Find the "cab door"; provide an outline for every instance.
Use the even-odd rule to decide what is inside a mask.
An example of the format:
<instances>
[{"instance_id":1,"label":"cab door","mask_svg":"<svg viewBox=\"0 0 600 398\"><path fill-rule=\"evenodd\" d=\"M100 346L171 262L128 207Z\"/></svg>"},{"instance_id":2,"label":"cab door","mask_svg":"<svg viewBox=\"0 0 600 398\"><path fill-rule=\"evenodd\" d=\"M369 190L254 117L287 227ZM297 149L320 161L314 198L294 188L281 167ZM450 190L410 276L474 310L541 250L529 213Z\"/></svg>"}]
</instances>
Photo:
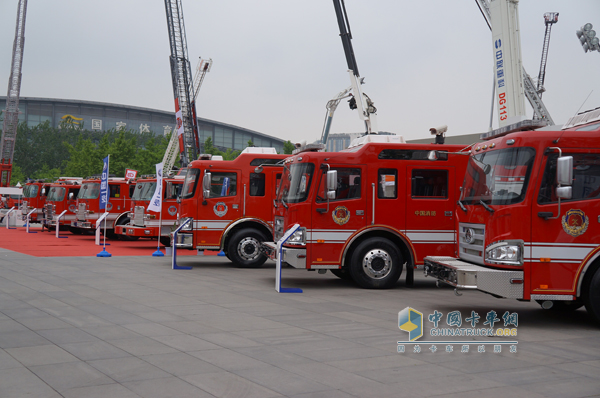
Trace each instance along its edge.
<instances>
[{"instance_id":1,"label":"cab door","mask_svg":"<svg viewBox=\"0 0 600 398\"><path fill-rule=\"evenodd\" d=\"M421 264L425 256L455 256L456 230L455 210L458 191L454 167L428 167L418 166L406 166L406 195L405 218L406 223L404 232L411 242L415 250L416 256L416 264Z\"/></svg>"},{"instance_id":2,"label":"cab door","mask_svg":"<svg viewBox=\"0 0 600 398\"><path fill-rule=\"evenodd\" d=\"M210 188L208 197L198 203L198 218L195 223L194 229L197 230L197 238L196 245L201 248L205 246L216 247L220 246L221 235L225 228L233 221L241 217L242 195L244 194L240 188L241 171L237 170L222 170L222 171L211 169Z\"/></svg>"},{"instance_id":3,"label":"cab door","mask_svg":"<svg viewBox=\"0 0 600 398\"><path fill-rule=\"evenodd\" d=\"M338 268L342 260L342 251L348 239L358 230L365 226L367 216L366 199L368 195L366 181L366 173L367 169L365 165L336 165L332 164L329 169L337 171L337 185L335 191L335 198L327 200L327 168L317 171L317 191L312 204L312 230L307 231L308 262L312 268Z\"/></svg>"},{"instance_id":4,"label":"cab door","mask_svg":"<svg viewBox=\"0 0 600 398\"><path fill-rule=\"evenodd\" d=\"M525 242L525 262L531 265L531 294L540 295L554 294L567 295L576 293L576 279L582 263L592 251L598 247L600 231L600 153L590 153L591 149L563 149L562 156L573 156L573 182L571 188L571 199L562 199L559 207L556 192L557 185L556 172L558 154L554 153L547 156L539 187L532 201L531 222L531 242Z\"/></svg>"}]
</instances>

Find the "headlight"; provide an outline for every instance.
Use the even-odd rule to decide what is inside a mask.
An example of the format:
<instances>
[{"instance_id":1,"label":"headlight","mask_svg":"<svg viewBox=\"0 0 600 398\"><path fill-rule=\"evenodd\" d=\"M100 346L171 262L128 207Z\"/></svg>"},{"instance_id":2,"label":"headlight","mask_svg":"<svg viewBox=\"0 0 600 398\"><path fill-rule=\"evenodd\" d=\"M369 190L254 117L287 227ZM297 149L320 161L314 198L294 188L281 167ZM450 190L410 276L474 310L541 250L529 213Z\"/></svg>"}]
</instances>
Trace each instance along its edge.
<instances>
[{"instance_id":1,"label":"headlight","mask_svg":"<svg viewBox=\"0 0 600 398\"><path fill-rule=\"evenodd\" d=\"M182 225L185 221L190 220L182 229L181 231L192 231L193 229L193 219L189 218L185 218L181 220Z\"/></svg>"},{"instance_id":2,"label":"headlight","mask_svg":"<svg viewBox=\"0 0 600 398\"><path fill-rule=\"evenodd\" d=\"M497 242L487 247L485 251L485 261L491 263L513 265L523 265L523 241L506 241L504 242Z\"/></svg>"},{"instance_id":3,"label":"headlight","mask_svg":"<svg viewBox=\"0 0 600 398\"><path fill-rule=\"evenodd\" d=\"M305 245L305 232L306 232L305 228L299 228L295 233L290 236L286 243L292 245Z\"/></svg>"}]
</instances>

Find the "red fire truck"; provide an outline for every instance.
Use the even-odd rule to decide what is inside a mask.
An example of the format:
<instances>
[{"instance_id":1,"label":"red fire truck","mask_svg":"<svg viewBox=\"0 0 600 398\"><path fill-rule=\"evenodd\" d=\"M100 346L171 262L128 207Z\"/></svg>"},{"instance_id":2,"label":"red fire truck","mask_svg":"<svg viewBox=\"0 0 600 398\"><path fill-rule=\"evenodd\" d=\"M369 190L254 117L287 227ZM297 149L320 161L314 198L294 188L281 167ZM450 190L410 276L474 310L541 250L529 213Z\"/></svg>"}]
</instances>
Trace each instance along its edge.
<instances>
[{"instance_id":1,"label":"red fire truck","mask_svg":"<svg viewBox=\"0 0 600 398\"><path fill-rule=\"evenodd\" d=\"M162 216L157 212L147 210L148 205L154 194L156 187L156 178L142 178L137 180L131 200L130 210L125 217L130 223L115 226L115 234L118 236L125 236L136 239L142 237L156 239L159 235L159 221L160 223L160 242L166 246L170 246L170 234L172 227L177 223L178 205L177 200L181 192L184 176L167 177L163 178L163 185Z\"/></svg>"},{"instance_id":2,"label":"red fire truck","mask_svg":"<svg viewBox=\"0 0 600 398\"><path fill-rule=\"evenodd\" d=\"M49 230L56 228L56 221L55 217L60 215L63 211L67 211L60 220L60 225L70 226L71 221L75 219L76 207L76 198L81 186L82 178L77 178L61 178L47 187L46 201L43 209L43 213L42 229L46 228Z\"/></svg>"},{"instance_id":3,"label":"red fire truck","mask_svg":"<svg viewBox=\"0 0 600 398\"><path fill-rule=\"evenodd\" d=\"M510 133L500 130L486 141L474 146L465 177L463 190L456 210L459 224L458 258L437 256L433 253L425 259L425 274L460 289L474 289L500 297L527 301L535 300L547 309L573 310L585 305L591 316L600 321L600 159L600 108L575 116L560 129L555 126L532 131L519 131Z\"/></svg>"},{"instance_id":4,"label":"red fire truck","mask_svg":"<svg viewBox=\"0 0 600 398\"><path fill-rule=\"evenodd\" d=\"M24 222L28 213L36 208L36 212L32 213L30 217L30 222L38 222L42 220L43 210L45 204L48 188L50 184L50 183L39 180L41 181L31 181L25 184L23 188L23 199L20 208Z\"/></svg>"},{"instance_id":5,"label":"red fire truck","mask_svg":"<svg viewBox=\"0 0 600 398\"><path fill-rule=\"evenodd\" d=\"M456 145L405 144L401 136L366 135L358 139L347 149L334 153L311 151L299 152L285 161L283 178L276 203L274 221L275 241L281 238L286 230L298 223L301 227L283 246L282 261L295 268L314 270L324 273L328 270L340 278L352 279L362 288L390 288L397 282L406 263L408 285L412 283L414 267L422 263L425 254L433 253L451 255L455 250L455 205L458 194L457 177L463 175L469 156L453 154L466 148ZM439 162L431 162L427 156L433 148L443 151ZM276 242L268 242L263 245L272 258L276 258Z\"/></svg>"},{"instance_id":6,"label":"red fire truck","mask_svg":"<svg viewBox=\"0 0 600 398\"><path fill-rule=\"evenodd\" d=\"M106 209L100 209L100 189L101 181L99 178L87 179L82 182L80 191L77 197L76 210L76 215L70 223L71 231L76 234L80 234L84 232L91 232L95 230L95 222L106 210L109 214L106 218L106 228L107 236L114 237L114 225L125 224L129 222L126 211L130 208L131 197L136 185L134 180L109 176L108 181L109 196Z\"/></svg>"},{"instance_id":7,"label":"red fire truck","mask_svg":"<svg viewBox=\"0 0 600 398\"><path fill-rule=\"evenodd\" d=\"M261 251L261 242L272 239L272 207L282 173L281 161L289 155L278 155L274 148L248 147L234 161L197 160L188 165L181 198L181 219L192 218L193 220L178 234L176 248L222 250L233 263L243 267L257 267L263 264L267 258Z\"/></svg>"}]
</instances>

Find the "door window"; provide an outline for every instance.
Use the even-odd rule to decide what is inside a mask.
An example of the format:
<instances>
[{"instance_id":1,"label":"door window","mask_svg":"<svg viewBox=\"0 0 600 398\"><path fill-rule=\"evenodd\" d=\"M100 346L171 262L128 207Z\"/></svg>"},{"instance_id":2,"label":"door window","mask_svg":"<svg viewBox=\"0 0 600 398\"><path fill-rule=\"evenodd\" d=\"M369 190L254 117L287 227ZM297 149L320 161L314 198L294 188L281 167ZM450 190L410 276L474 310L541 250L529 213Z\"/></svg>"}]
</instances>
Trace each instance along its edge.
<instances>
[{"instance_id":1,"label":"door window","mask_svg":"<svg viewBox=\"0 0 600 398\"><path fill-rule=\"evenodd\" d=\"M333 200L339 200L356 199L361 197L361 172L360 168L340 168L332 167L331 170L337 170L337 183L335 199ZM325 201L327 185L327 170L324 170L321 177L321 181L318 192L317 198L317 202L321 202Z\"/></svg>"},{"instance_id":2,"label":"door window","mask_svg":"<svg viewBox=\"0 0 600 398\"><path fill-rule=\"evenodd\" d=\"M413 170L412 173L411 194L413 198L437 198L444 199L448 198L448 170Z\"/></svg>"},{"instance_id":3,"label":"door window","mask_svg":"<svg viewBox=\"0 0 600 398\"><path fill-rule=\"evenodd\" d=\"M237 177L236 173L228 172L211 172L211 180L210 197L213 198L218 197L235 196L237 192L236 190L237 184Z\"/></svg>"},{"instance_id":4,"label":"door window","mask_svg":"<svg viewBox=\"0 0 600 398\"><path fill-rule=\"evenodd\" d=\"M600 198L600 155L596 154L564 154L568 156L573 156L573 173L572 196L571 201L578 200L595 199ZM544 173L538 197L538 203L542 204L551 203L556 203L558 200L555 193L557 185L556 180L556 166L558 154L551 154L548 159Z\"/></svg>"}]
</instances>

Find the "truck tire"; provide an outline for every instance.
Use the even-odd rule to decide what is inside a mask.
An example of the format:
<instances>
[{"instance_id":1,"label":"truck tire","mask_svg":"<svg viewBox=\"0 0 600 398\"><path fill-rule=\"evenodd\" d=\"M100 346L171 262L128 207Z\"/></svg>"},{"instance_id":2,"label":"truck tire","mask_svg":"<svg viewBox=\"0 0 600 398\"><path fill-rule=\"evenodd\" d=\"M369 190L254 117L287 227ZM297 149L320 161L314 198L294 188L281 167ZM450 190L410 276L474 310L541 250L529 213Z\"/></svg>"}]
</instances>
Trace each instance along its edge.
<instances>
[{"instance_id":1,"label":"truck tire","mask_svg":"<svg viewBox=\"0 0 600 398\"><path fill-rule=\"evenodd\" d=\"M365 240L359 244L353 252L350 264L350 274L352 278L360 287L370 289L385 289L393 287L401 275L403 262L401 254L399 250L389 239L373 237Z\"/></svg>"},{"instance_id":2,"label":"truck tire","mask_svg":"<svg viewBox=\"0 0 600 398\"><path fill-rule=\"evenodd\" d=\"M595 271L589 280L589 282L585 283L583 293L585 306L588 313L597 323L600 323L600 267L596 267Z\"/></svg>"},{"instance_id":3,"label":"truck tire","mask_svg":"<svg viewBox=\"0 0 600 398\"><path fill-rule=\"evenodd\" d=\"M254 268L259 267L265 262L267 258L261 250L261 245L266 239L262 232L251 228L246 228L236 231L228 242L227 251L228 256L235 265L246 268Z\"/></svg>"},{"instance_id":4,"label":"truck tire","mask_svg":"<svg viewBox=\"0 0 600 398\"><path fill-rule=\"evenodd\" d=\"M165 236L161 236L160 238L160 242L163 246L168 247L172 246L171 245L171 241L170 237Z\"/></svg>"}]
</instances>

